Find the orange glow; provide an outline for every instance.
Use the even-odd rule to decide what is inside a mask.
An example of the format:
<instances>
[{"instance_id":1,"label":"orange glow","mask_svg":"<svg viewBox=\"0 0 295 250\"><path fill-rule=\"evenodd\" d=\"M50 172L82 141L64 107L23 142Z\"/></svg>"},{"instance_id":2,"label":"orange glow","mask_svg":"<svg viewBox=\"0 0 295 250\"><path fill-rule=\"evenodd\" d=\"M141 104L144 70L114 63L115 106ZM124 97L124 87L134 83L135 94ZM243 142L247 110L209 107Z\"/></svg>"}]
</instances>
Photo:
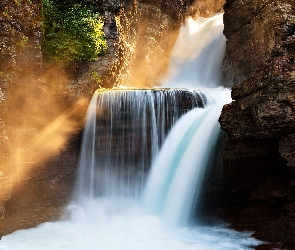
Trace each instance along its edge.
<instances>
[{"instance_id":1,"label":"orange glow","mask_svg":"<svg viewBox=\"0 0 295 250\"><path fill-rule=\"evenodd\" d=\"M17 141L16 144L17 145L11 160L21 164L21 168L17 168L10 176L12 180L16 180L22 178L32 170L33 168L38 167L38 163L43 162L58 152L65 144L70 134L76 131L81 128L82 124L82 119L77 119L77 114L84 113L88 103L84 100L80 100L71 108L67 110L56 118L44 128L28 141ZM37 152L34 156L27 153Z\"/></svg>"},{"instance_id":2,"label":"orange glow","mask_svg":"<svg viewBox=\"0 0 295 250\"><path fill-rule=\"evenodd\" d=\"M32 171L43 166L49 158L59 153L61 149L67 142L70 135L78 131L83 126L85 113L88 105L88 101L82 98L79 100L71 99L64 93L66 84L68 80L67 76L60 67L56 67L49 70L44 74L38 78L32 76L33 74L28 71L27 75L19 76L13 75L12 82L6 92L7 99L1 104L0 108L5 108L8 112L2 113L0 118L4 121L5 131L8 139L5 143L3 148L5 152L0 152L0 156L4 159L0 163L0 172L10 177L13 182L29 177ZM8 158L4 155L8 153Z\"/></svg>"}]
</instances>

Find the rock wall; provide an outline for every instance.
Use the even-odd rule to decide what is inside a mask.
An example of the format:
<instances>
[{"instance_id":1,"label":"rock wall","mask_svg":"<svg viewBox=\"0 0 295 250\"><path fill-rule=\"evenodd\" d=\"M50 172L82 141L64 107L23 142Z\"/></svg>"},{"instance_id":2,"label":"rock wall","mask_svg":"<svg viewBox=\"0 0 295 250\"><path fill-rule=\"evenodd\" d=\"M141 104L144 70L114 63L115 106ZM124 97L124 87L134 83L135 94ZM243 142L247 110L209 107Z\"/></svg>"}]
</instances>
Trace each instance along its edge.
<instances>
[{"instance_id":1,"label":"rock wall","mask_svg":"<svg viewBox=\"0 0 295 250\"><path fill-rule=\"evenodd\" d=\"M10 112L8 103L9 97L15 87L20 87L21 82L16 80L23 78L30 73L39 72L42 64L41 41L41 6L39 1L18 1L4 0L0 2L0 174L0 185L1 189L0 200L1 213L0 238L6 229L3 222L4 216L4 202L11 196L12 180L7 177L8 171L9 159L11 151L10 137L12 130L7 118Z\"/></svg>"},{"instance_id":2,"label":"rock wall","mask_svg":"<svg viewBox=\"0 0 295 250\"><path fill-rule=\"evenodd\" d=\"M0 235L9 233L17 229L32 227L39 223L59 218L64 205L69 201L75 176L81 133L77 128L81 128L84 117L86 105L81 102L76 103L82 94L75 89L71 89L65 71L60 68L53 68L44 70L42 63L42 52L41 48L42 32L42 0L2 0L0 4L0 174L0 181L1 191L0 198L1 216Z\"/></svg>"},{"instance_id":3,"label":"rock wall","mask_svg":"<svg viewBox=\"0 0 295 250\"><path fill-rule=\"evenodd\" d=\"M224 8L225 12L224 19L225 28L224 33L227 39L226 57L224 63L224 73L228 86L232 86L232 97L234 101L224 107L220 119L220 123L228 137L228 143L224 151L223 158L228 163L223 173L225 180L223 184L224 192L224 213L236 228L256 231L255 236L266 241L282 242L292 250L295 246L295 191L294 187L295 179L294 157L295 109L295 62L295 9L293 0L275 1L255 1L227 0Z\"/></svg>"}]
</instances>

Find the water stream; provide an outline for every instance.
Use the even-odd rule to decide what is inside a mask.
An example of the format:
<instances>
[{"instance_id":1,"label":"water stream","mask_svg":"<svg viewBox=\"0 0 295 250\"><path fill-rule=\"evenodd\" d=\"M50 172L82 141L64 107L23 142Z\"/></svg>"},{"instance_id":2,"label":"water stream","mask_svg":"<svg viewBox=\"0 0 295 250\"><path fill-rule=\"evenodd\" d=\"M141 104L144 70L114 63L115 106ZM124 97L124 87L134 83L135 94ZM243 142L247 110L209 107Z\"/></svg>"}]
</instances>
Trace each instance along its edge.
<instances>
[{"instance_id":1,"label":"water stream","mask_svg":"<svg viewBox=\"0 0 295 250\"><path fill-rule=\"evenodd\" d=\"M191 212L200 201L199 192L207 164L213 156L213 151L220 130L218 120L222 106L230 101L230 91L221 87L220 70L225 40L222 34L222 15L214 18L196 22L189 19L182 29L176 46L184 46L185 50L180 58L177 47L172 57L170 75L163 81L166 87L185 87L195 90L186 90L190 98L194 96L189 112L179 112L176 107L180 105L175 100L179 99L175 91L148 90L134 91L130 94L123 90L116 90L112 92L96 92L90 104L85 129L77 182L72 202L68 207L63 220L45 223L35 228L17 231L4 237L0 243L0 250L79 250L193 250L227 250L248 249L260 243L247 232L239 232L231 230L224 224L209 226L198 225L191 220ZM117 124L125 120L118 133ZM138 120L143 121L144 126L138 127ZM169 123L172 129L164 122L170 117ZM165 105L167 99L174 101ZM192 51L187 51L193 42ZM117 138L125 138L123 142ZM184 41L190 43L185 46Z\"/></svg>"}]
</instances>

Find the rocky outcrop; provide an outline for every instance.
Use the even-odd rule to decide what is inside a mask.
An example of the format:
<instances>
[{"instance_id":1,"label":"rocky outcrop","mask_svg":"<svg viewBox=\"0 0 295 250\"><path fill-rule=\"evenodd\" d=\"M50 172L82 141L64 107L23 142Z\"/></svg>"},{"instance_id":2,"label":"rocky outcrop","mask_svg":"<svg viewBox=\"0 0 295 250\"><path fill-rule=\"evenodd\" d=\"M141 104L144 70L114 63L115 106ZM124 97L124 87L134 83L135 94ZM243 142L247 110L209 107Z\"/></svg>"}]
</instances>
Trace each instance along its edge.
<instances>
[{"instance_id":1,"label":"rocky outcrop","mask_svg":"<svg viewBox=\"0 0 295 250\"><path fill-rule=\"evenodd\" d=\"M295 84L295 65L294 61L295 43L295 10L293 1L250 1L228 0L224 7L225 12L224 19L225 28L224 33L227 39L226 57L224 63L224 73L228 86L232 86L232 97L234 101L224 107L220 120L221 125L228 135L228 144L224 152L224 158L228 163L224 171L225 181L224 188L228 196L224 198L224 207L234 206L229 211L235 211L234 216L227 213L234 226L240 229L254 230L257 237L267 241L281 241L287 246L294 247L295 243L295 222L292 210L295 200L294 183L295 179L294 158L295 104L294 88Z\"/></svg>"}]
</instances>

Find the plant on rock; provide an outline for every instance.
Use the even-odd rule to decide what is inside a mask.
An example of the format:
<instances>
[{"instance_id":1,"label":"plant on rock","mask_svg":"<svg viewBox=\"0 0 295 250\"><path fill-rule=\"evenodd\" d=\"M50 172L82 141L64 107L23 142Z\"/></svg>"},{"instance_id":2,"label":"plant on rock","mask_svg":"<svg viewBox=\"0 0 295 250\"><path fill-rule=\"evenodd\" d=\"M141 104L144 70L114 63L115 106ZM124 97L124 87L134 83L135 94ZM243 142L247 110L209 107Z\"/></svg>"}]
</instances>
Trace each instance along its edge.
<instances>
[{"instance_id":1,"label":"plant on rock","mask_svg":"<svg viewBox=\"0 0 295 250\"><path fill-rule=\"evenodd\" d=\"M43 24L44 32L42 46L43 55L46 62L55 62L57 61L66 65L73 61L86 60L94 60L106 53L107 46L103 31L103 21L99 14L91 7L77 3L73 0L60 1L58 0L43 0L43 10L44 20Z\"/></svg>"}]
</instances>

